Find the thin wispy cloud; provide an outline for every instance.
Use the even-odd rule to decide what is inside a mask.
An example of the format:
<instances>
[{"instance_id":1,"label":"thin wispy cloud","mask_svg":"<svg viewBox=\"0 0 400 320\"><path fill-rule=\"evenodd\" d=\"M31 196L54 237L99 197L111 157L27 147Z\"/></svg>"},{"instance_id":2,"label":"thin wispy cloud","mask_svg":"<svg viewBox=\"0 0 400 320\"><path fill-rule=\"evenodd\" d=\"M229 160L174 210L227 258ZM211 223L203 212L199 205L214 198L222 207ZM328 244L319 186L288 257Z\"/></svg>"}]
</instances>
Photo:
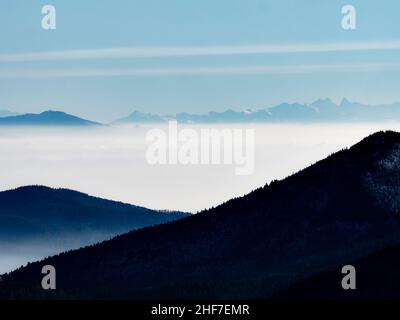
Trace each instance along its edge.
<instances>
[{"instance_id":1,"label":"thin wispy cloud","mask_svg":"<svg viewBox=\"0 0 400 320\"><path fill-rule=\"evenodd\" d=\"M69 60L115 59L155 58L156 57L174 57L197 56L235 55L258 54L308 53L329 52L354 51L381 50L389 50L400 49L400 41L391 41L381 42L378 41L374 42L358 42L336 43L300 44L267 44L263 45L229 46L197 47L162 47L140 48L113 48L72 50L22 53L7 53L0 54L0 63L9 62L48 61Z\"/></svg>"},{"instance_id":2,"label":"thin wispy cloud","mask_svg":"<svg viewBox=\"0 0 400 320\"><path fill-rule=\"evenodd\" d=\"M292 65L270 66L221 67L201 67L195 68L191 67L167 68L135 69L119 68L93 68L89 69L81 68L73 69L69 68L53 69L4 69L0 70L0 78L53 78L76 77L129 77L152 76L204 76L262 74L272 75L283 74L331 73L377 72L384 71L389 71L396 72L400 71L400 64L323 64L315 65L310 64L308 65Z\"/></svg>"}]
</instances>

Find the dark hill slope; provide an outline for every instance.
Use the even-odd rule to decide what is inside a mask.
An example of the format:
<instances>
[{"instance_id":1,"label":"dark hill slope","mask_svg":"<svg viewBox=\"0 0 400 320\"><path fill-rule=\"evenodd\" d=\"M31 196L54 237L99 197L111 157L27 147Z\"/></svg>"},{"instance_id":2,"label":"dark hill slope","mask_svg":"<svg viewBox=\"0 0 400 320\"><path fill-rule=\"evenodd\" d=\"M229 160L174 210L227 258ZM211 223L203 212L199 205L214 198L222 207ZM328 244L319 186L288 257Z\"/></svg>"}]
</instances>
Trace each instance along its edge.
<instances>
[{"instance_id":1,"label":"dark hill slope","mask_svg":"<svg viewBox=\"0 0 400 320\"><path fill-rule=\"evenodd\" d=\"M341 151L292 176L259 189L244 197L232 200L216 208L176 222L132 232L95 246L50 258L5 276L2 295L6 297L40 297L44 294L40 287L40 269L43 264L53 264L57 270L58 290L46 294L56 297L131 298L265 298L299 280L318 272L325 271L346 261L359 258L390 244L399 242L400 236L399 210L400 134L393 132L378 132L347 150ZM5 288L12 285L12 291Z\"/></svg>"},{"instance_id":2,"label":"dark hill slope","mask_svg":"<svg viewBox=\"0 0 400 320\"><path fill-rule=\"evenodd\" d=\"M85 232L94 232L114 234L169 221L184 217L186 214L177 212L167 213L151 210L146 208L90 196L86 194L66 189L54 189L42 186L29 186L12 190L0 192L0 241L18 241L30 239L37 241L42 237L59 237L63 234L79 234Z\"/></svg>"},{"instance_id":3,"label":"dark hill slope","mask_svg":"<svg viewBox=\"0 0 400 320\"><path fill-rule=\"evenodd\" d=\"M387 300L400 299L400 245L390 246L380 251L367 256L355 261L350 261L346 263L354 266L356 270L356 290L343 290L341 286L341 281L344 276L341 272L342 266L337 267L335 270L314 275L307 279L293 285L289 288L274 295L274 299L305 300L355 300L364 299Z\"/></svg>"}]
</instances>

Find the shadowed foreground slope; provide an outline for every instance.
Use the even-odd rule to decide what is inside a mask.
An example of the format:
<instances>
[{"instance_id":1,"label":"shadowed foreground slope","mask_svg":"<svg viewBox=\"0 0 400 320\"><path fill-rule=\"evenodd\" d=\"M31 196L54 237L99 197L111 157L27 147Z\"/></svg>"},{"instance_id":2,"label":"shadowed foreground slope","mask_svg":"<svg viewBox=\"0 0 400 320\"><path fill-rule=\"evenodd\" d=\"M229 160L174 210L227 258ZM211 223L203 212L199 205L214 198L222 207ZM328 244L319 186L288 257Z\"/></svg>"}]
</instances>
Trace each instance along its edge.
<instances>
[{"instance_id":1,"label":"shadowed foreground slope","mask_svg":"<svg viewBox=\"0 0 400 320\"><path fill-rule=\"evenodd\" d=\"M347 150L341 151L282 181L274 182L243 197L232 200L218 207L172 223L132 232L95 246L59 255L16 271L6 276L0 290L0 296L7 298L43 298L166 298L264 298L302 279L318 272L330 270L336 266L369 254L391 244L400 242L399 221L400 134L393 132L378 132ZM57 270L57 291L45 292L40 288L41 268L44 264L54 265Z\"/></svg>"},{"instance_id":2,"label":"shadowed foreground slope","mask_svg":"<svg viewBox=\"0 0 400 320\"><path fill-rule=\"evenodd\" d=\"M355 261L349 261L350 265L354 266L356 273L356 290L343 290L341 284L342 279L344 276L341 272L341 266L334 270L317 274L297 283L282 291L274 295L274 299L305 300L348 300L369 299L386 300L400 299L400 245L393 245Z\"/></svg>"}]
</instances>

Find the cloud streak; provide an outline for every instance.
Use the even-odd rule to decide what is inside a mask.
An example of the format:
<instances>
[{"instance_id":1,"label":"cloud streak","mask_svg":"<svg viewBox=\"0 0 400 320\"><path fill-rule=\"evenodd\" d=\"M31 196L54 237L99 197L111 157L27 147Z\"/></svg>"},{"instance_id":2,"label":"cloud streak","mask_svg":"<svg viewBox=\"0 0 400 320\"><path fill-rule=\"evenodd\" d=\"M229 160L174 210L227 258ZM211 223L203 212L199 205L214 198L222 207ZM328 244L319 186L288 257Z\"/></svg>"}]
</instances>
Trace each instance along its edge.
<instances>
[{"instance_id":1,"label":"cloud streak","mask_svg":"<svg viewBox=\"0 0 400 320\"><path fill-rule=\"evenodd\" d=\"M0 78L12 79L13 78L52 78L81 77L131 77L154 76L212 76L258 74L272 75L287 74L329 73L380 72L386 71L395 72L400 71L400 64L310 64L306 65L291 65L269 66L222 67L195 67L163 68L138 69L120 68L80 68L74 69L70 68L52 69L0 69Z\"/></svg>"},{"instance_id":2,"label":"cloud streak","mask_svg":"<svg viewBox=\"0 0 400 320\"><path fill-rule=\"evenodd\" d=\"M345 51L393 50L400 49L400 41L390 41L378 42L358 42L336 43L300 44L270 44L258 45L236 46L185 47L162 47L140 48L115 48L93 49L70 50L41 52L0 54L0 63L15 62L44 61L79 60L114 59L127 59L146 58L169 57L206 56L231 55L262 54L307 53L340 52Z\"/></svg>"}]
</instances>

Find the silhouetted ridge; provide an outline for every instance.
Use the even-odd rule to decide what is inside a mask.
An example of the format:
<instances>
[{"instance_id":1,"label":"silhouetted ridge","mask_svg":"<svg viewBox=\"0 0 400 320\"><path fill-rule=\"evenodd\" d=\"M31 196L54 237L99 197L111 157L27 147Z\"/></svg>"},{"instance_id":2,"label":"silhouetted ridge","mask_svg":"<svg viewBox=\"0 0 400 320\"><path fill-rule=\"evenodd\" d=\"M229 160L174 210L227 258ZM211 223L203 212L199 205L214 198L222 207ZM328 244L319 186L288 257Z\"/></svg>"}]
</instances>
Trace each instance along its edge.
<instances>
[{"instance_id":1,"label":"silhouetted ridge","mask_svg":"<svg viewBox=\"0 0 400 320\"><path fill-rule=\"evenodd\" d=\"M27 234L42 234L42 236L59 236L64 233L95 232L103 232L113 234L124 232L137 228L170 221L186 216L186 214L177 212L166 213L124 203L103 199L68 189L55 189L42 186L26 186L11 190L0 192L0 202L1 206L0 219L3 223L0 227L0 240L12 237L22 241ZM32 226L30 230L25 226ZM5 224L10 226L4 229ZM9 227L14 224L14 228ZM16 227L20 224L21 228Z\"/></svg>"},{"instance_id":2,"label":"silhouetted ridge","mask_svg":"<svg viewBox=\"0 0 400 320\"><path fill-rule=\"evenodd\" d=\"M243 197L231 200L224 204L191 217L167 224L132 232L95 246L53 257L14 272L5 277L5 284L13 286L13 290L3 290L3 296L42 297L44 293L48 297L125 298L180 298L184 299L197 298L264 298L316 273L327 271L343 263L365 256L386 246L400 242L399 198L400 190L400 134L389 131L375 133L349 149L340 151L281 181L276 181ZM39 287L40 268L44 264L53 264L57 269L58 290L47 294Z\"/></svg>"}]
</instances>

